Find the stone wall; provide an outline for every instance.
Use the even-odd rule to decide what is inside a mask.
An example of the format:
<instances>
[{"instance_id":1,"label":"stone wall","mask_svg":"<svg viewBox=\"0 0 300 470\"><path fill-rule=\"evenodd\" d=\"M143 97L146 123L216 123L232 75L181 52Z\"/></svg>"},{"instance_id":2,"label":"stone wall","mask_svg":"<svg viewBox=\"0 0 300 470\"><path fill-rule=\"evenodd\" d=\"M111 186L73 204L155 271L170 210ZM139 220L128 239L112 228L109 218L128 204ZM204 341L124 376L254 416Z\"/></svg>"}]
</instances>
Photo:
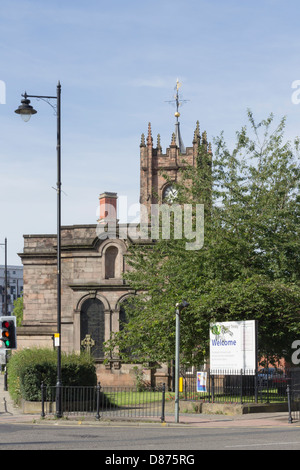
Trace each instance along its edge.
<instances>
[{"instance_id":1,"label":"stone wall","mask_svg":"<svg viewBox=\"0 0 300 470\"><path fill-rule=\"evenodd\" d=\"M111 331L119 331L119 315L121 302L133 293L125 283L122 276L127 267L124 259L127 249L127 241L120 239L99 240L96 235L96 225L89 226L70 226L62 227L61 238L62 242L61 251L61 329L62 351L69 352L80 352L81 347L80 324L80 318L82 306L87 299L94 298L100 299L104 306L105 328L105 340L109 339ZM22 327L18 328L18 349L35 346L44 347L53 347L53 336L57 329L57 301L56 278L57 267L56 250L56 235L24 235L24 251L20 255L23 263L24 275L24 310ZM134 386L136 382L133 365L123 365L117 360L112 360L105 366L101 358L97 363L97 370L98 378L102 384ZM115 261L114 278L107 279L105 273L105 258L108 248L113 246L119 251Z\"/></svg>"}]
</instances>

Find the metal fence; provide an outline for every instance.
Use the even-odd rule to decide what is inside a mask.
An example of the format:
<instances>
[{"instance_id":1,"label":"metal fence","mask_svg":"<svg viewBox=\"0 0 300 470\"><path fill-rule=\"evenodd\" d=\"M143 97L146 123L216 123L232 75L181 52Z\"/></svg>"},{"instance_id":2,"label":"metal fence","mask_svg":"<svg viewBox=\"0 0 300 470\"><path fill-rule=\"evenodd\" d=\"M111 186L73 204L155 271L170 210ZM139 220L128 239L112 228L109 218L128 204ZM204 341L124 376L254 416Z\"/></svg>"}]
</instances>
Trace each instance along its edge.
<instances>
[{"instance_id":1,"label":"metal fence","mask_svg":"<svg viewBox=\"0 0 300 470\"><path fill-rule=\"evenodd\" d=\"M197 373L191 374L186 373L182 375L183 386L180 398L184 400L198 400L210 402L243 403L258 403L281 402L287 402L287 387L290 382L290 370L276 369L269 369L262 369L258 371L245 370L217 371L205 371L206 375L205 386L199 391L198 381L199 379Z\"/></svg>"},{"instance_id":2,"label":"metal fence","mask_svg":"<svg viewBox=\"0 0 300 470\"><path fill-rule=\"evenodd\" d=\"M162 423L165 419L165 386L163 385L160 389L154 388L146 389L142 391L136 388L122 387L101 387L99 383L96 387L82 386L61 386L61 407L63 416L94 416L96 419L118 417L124 418L133 417L160 417ZM56 414L56 386L46 386L42 385L42 407L41 416Z\"/></svg>"},{"instance_id":3,"label":"metal fence","mask_svg":"<svg viewBox=\"0 0 300 470\"><path fill-rule=\"evenodd\" d=\"M205 386L199 387L199 377L197 373L191 374L186 373L182 374L182 389L180 393L180 400L216 403L288 403L290 422L300 419L300 368L287 370L270 368L256 371L215 371L205 370ZM143 389L124 387L101 387L99 382L96 387L70 386L61 386L61 407L63 416L79 416L92 415L97 419L119 417L123 418L148 417L160 417L161 421L165 421L165 411L166 403L174 401L174 393L166 392L165 385L158 388L147 388ZM42 386L42 416L56 413L56 386Z\"/></svg>"}]
</instances>

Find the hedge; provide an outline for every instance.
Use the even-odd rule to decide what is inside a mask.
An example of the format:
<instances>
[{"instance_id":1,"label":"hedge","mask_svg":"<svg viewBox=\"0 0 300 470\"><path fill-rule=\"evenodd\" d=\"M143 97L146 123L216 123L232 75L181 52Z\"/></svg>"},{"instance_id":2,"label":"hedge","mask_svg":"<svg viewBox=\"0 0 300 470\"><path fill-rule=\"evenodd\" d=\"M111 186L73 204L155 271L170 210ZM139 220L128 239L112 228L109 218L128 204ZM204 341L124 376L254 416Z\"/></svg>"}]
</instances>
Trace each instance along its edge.
<instances>
[{"instance_id":1,"label":"hedge","mask_svg":"<svg viewBox=\"0 0 300 470\"><path fill-rule=\"evenodd\" d=\"M41 382L48 386L55 386L57 381L57 353L55 350L43 348L34 348L32 349L24 349L13 354L9 360L7 367L8 379L8 389L12 398L17 404L21 398L30 401L41 401ZM95 365L92 358L86 354L68 354L62 353L61 360L61 373L63 386L96 386L97 380Z\"/></svg>"}]
</instances>

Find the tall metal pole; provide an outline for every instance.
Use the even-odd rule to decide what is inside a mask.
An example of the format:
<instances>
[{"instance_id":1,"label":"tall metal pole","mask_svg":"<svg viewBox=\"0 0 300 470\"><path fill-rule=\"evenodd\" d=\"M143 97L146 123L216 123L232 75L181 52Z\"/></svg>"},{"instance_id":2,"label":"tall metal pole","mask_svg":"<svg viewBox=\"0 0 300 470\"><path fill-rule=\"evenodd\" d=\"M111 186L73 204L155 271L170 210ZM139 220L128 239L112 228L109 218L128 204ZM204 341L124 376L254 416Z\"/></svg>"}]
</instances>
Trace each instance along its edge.
<instances>
[{"instance_id":1,"label":"tall metal pole","mask_svg":"<svg viewBox=\"0 0 300 470\"><path fill-rule=\"evenodd\" d=\"M7 263L7 238L5 238L5 243L0 243L0 245L4 245L5 249L5 256L4 275L4 311L2 307L2 311L1 313L6 316L8 315L8 303L7 298L8 282Z\"/></svg>"},{"instance_id":2,"label":"tall metal pole","mask_svg":"<svg viewBox=\"0 0 300 470\"><path fill-rule=\"evenodd\" d=\"M7 238L5 238L5 287L5 291L4 302L5 300L4 307L4 315L7 316L8 314L8 300L7 296L8 288L8 284L7 255ZM4 384L4 391L7 391L8 389L7 365L8 361L8 353L6 349L5 351L5 365Z\"/></svg>"},{"instance_id":3,"label":"tall metal pole","mask_svg":"<svg viewBox=\"0 0 300 470\"><path fill-rule=\"evenodd\" d=\"M185 308L189 306L189 303L186 301L176 304L176 324L175 347L175 422L178 423L179 421L179 382L180 360L180 312Z\"/></svg>"},{"instance_id":4,"label":"tall metal pole","mask_svg":"<svg viewBox=\"0 0 300 470\"><path fill-rule=\"evenodd\" d=\"M61 85L58 81L57 90L57 331L58 335L57 358L57 374L56 397L56 413L57 417L62 417L61 388L61 313Z\"/></svg>"},{"instance_id":5,"label":"tall metal pole","mask_svg":"<svg viewBox=\"0 0 300 470\"><path fill-rule=\"evenodd\" d=\"M4 312L7 317L8 313L8 303L7 298L8 282L7 265L7 238L5 238L5 312Z\"/></svg>"},{"instance_id":6,"label":"tall metal pole","mask_svg":"<svg viewBox=\"0 0 300 470\"><path fill-rule=\"evenodd\" d=\"M57 133L57 334L55 334L57 351L57 375L56 398L56 413L57 417L62 417L61 394L61 384L62 386L61 377L61 85L58 81L57 88L57 92L56 96L29 95L25 92L22 96L26 99L21 101L21 104L15 112L23 117L27 117L26 121L29 119L30 115L37 113L29 104L31 97L44 100L53 108L54 108L49 100L56 99Z\"/></svg>"},{"instance_id":7,"label":"tall metal pole","mask_svg":"<svg viewBox=\"0 0 300 470\"><path fill-rule=\"evenodd\" d=\"M176 309L176 336L175 357L175 422L178 423L179 421L179 362L180 340L180 311L178 307Z\"/></svg>"}]
</instances>

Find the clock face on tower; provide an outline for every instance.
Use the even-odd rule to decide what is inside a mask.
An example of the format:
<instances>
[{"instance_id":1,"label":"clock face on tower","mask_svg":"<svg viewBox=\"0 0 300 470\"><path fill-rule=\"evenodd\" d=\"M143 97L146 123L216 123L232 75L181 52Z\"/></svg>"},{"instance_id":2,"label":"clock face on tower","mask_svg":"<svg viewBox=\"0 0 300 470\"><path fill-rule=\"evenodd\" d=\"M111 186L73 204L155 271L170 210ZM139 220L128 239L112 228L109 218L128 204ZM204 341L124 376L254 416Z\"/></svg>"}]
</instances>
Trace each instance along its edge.
<instances>
[{"instance_id":1,"label":"clock face on tower","mask_svg":"<svg viewBox=\"0 0 300 470\"><path fill-rule=\"evenodd\" d=\"M173 185L169 185L164 189L163 194L163 201L164 201L170 204L173 203L177 196L177 191L174 187Z\"/></svg>"}]
</instances>

